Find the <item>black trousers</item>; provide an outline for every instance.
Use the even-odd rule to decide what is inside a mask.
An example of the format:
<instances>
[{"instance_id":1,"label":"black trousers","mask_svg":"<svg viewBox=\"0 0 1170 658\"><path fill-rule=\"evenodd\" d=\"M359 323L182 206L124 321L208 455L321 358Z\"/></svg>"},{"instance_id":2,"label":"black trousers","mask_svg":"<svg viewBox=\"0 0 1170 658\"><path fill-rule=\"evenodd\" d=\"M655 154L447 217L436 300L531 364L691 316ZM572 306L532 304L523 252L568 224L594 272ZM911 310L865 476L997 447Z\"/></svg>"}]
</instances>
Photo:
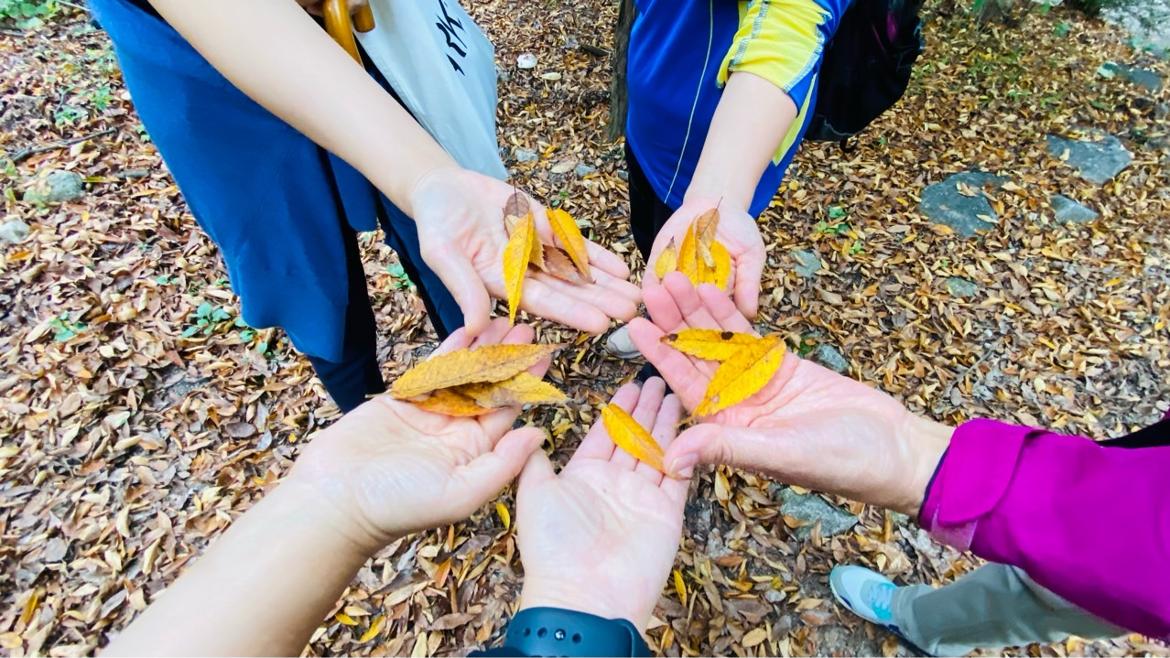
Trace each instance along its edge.
<instances>
[{"instance_id":1,"label":"black trousers","mask_svg":"<svg viewBox=\"0 0 1170 658\"><path fill-rule=\"evenodd\" d=\"M628 176L631 232L637 248L643 257L644 261L648 260L653 243L658 233L675 210L659 200L635 156L627 143L625 147L625 154Z\"/></svg>"},{"instance_id":2,"label":"black trousers","mask_svg":"<svg viewBox=\"0 0 1170 658\"><path fill-rule=\"evenodd\" d=\"M312 356L307 357L332 399L343 412L348 412L366 400L368 396L386 391L377 356L377 327L367 288L365 274L359 251L356 232L346 223L342 214L341 231L344 239L348 285L348 296L345 319L345 328L342 359L335 362ZM418 285L420 278L416 265L405 250L396 250L405 273L416 286L435 331L441 340L459 327L446 327L426 287ZM379 222L387 236L391 236L385 211L380 207Z\"/></svg>"}]
</instances>

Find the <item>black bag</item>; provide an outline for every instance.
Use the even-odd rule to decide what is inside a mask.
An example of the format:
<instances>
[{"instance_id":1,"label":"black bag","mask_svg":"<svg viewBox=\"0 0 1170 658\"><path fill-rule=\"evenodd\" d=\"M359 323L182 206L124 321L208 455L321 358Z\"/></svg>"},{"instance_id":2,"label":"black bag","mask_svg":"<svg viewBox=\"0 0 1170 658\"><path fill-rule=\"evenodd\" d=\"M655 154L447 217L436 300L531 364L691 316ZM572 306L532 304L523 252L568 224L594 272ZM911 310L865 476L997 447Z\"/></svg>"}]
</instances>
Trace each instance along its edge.
<instances>
[{"instance_id":1,"label":"black bag","mask_svg":"<svg viewBox=\"0 0 1170 658\"><path fill-rule=\"evenodd\" d=\"M901 98L909 82L913 65L924 49L919 12L923 0L854 0L854 4L845 13L832 40L826 47L820 71L819 91L806 139L843 142L858 133Z\"/></svg>"}]
</instances>

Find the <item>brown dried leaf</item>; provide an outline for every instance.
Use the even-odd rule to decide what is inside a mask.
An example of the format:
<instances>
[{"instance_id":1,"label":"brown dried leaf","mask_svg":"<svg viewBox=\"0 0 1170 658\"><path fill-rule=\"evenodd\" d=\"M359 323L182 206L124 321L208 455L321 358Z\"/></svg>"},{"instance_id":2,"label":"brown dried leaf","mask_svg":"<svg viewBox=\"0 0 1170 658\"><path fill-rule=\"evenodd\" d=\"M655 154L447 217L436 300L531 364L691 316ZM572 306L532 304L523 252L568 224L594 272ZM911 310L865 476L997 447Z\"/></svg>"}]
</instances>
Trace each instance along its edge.
<instances>
[{"instance_id":1,"label":"brown dried leaf","mask_svg":"<svg viewBox=\"0 0 1170 658\"><path fill-rule=\"evenodd\" d=\"M431 357L407 371L395 381L391 388L391 395L397 399L407 400L421 396L435 390L467 384L502 381L510 378L530 368L560 349L560 344L498 344L457 350Z\"/></svg>"},{"instance_id":2,"label":"brown dried leaf","mask_svg":"<svg viewBox=\"0 0 1170 658\"><path fill-rule=\"evenodd\" d=\"M459 391L454 389L440 389L411 401L415 406L429 412L456 417L473 417L491 413L494 409L478 405L475 400Z\"/></svg>"}]
</instances>

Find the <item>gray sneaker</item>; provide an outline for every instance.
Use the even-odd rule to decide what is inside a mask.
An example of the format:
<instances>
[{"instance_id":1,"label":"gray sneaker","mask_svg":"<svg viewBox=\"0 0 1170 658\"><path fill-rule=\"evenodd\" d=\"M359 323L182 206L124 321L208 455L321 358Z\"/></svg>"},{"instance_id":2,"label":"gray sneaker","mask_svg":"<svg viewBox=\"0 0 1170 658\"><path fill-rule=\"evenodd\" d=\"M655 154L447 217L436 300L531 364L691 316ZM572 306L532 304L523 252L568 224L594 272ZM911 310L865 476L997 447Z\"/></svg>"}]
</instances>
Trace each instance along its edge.
<instances>
[{"instance_id":1,"label":"gray sneaker","mask_svg":"<svg viewBox=\"0 0 1170 658\"><path fill-rule=\"evenodd\" d=\"M608 338L605 346L608 353L620 359L627 360L633 359L641 356L640 352L634 344L629 335L628 325L623 325L611 333Z\"/></svg>"}]
</instances>

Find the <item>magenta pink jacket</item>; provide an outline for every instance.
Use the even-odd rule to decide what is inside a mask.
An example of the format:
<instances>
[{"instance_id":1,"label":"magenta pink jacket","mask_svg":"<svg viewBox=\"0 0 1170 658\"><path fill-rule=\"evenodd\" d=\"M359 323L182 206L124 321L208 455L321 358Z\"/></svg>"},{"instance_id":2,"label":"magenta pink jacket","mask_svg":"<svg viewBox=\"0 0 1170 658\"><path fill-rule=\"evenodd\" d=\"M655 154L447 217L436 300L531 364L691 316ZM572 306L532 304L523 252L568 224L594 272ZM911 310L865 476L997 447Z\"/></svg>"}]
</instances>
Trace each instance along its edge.
<instances>
[{"instance_id":1,"label":"magenta pink jacket","mask_svg":"<svg viewBox=\"0 0 1170 658\"><path fill-rule=\"evenodd\" d=\"M986 420L972 420L958 427L928 491L919 522L939 540L994 562L1018 566L1038 583L1084 609L1115 624L1154 638L1170 638L1170 438L1164 445L1138 448L1109 447L1084 438Z\"/></svg>"}]
</instances>

